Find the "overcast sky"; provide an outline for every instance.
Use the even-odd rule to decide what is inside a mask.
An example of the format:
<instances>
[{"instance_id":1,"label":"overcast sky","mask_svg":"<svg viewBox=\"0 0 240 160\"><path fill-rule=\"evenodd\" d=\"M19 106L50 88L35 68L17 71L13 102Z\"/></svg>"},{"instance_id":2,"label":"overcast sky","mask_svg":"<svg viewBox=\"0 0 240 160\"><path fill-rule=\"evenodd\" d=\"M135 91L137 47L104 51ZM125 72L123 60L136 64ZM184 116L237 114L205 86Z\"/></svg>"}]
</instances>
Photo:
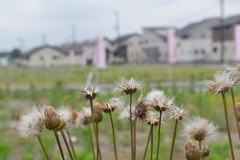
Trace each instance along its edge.
<instances>
[{"instance_id":1,"label":"overcast sky","mask_svg":"<svg viewBox=\"0 0 240 160\"><path fill-rule=\"evenodd\" d=\"M68 42L71 42L72 29L75 25L76 35L76 41L82 41L88 39L93 39L100 34L111 39L116 38L116 34L115 25L116 27L115 11L119 12L120 18L120 34L122 35L132 33L141 33L143 27L170 26L175 26L180 28L190 23L202 20L211 17L218 17L220 14L220 0L0 0L0 51L9 51L16 47L26 51L36 46L42 45L45 37L46 44L57 45ZM240 0L225 0L225 17L233 15L240 14Z\"/></svg>"}]
</instances>

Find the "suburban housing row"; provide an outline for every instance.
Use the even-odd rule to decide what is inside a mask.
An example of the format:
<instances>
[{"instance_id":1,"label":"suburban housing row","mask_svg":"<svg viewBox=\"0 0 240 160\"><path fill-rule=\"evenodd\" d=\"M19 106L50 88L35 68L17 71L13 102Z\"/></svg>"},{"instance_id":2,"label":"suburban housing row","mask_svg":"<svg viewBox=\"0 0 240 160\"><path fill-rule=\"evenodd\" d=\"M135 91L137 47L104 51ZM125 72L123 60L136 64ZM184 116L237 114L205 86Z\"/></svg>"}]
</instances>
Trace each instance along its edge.
<instances>
[{"instance_id":1,"label":"suburban housing row","mask_svg":"<svg viewBox=\"0 0 240 160\"><path fill-rule=\"evenodd\" d=\"M223 28L225 40L224 45L225 46L224 57L225 61L237 61L234 56L234 26L240 23L240 15L228 17L224 21L224 26L222 27L219 18L209 18L198 22L192 23L180 29L171 26L163 27L144 27L141 34L132 34L121 36L112 41L105 38L105 42L107 58L107 63L168 63L169 59L167 37L167 29L176 29L176 63L197 62L220 62L221 58L221 31ZM92 64L95 51L96 42L95 41L87 41L79 43L71 43L58 46L51 46L47 45L38 47L24 54L19 58L18 63L21 66L37 67L40 66L56 66L79 65L88 65Z\"/></svg>"}]
</instances>

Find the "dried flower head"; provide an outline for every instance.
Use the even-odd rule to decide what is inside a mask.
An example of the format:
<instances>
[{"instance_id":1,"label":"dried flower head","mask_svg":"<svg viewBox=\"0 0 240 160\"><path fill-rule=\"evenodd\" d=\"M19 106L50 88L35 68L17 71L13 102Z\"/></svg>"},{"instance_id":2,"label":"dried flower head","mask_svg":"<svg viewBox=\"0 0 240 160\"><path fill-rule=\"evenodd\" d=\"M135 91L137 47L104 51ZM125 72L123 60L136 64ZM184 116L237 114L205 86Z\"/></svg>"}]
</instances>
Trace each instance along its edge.
<instances>
[{"instance_id":1,"label":"dried flower head","mask_svg":"<svg viewBox=\"0 0 240 160\"><path fill-rule=\"evenodd\" d=\"M115 98L111 98L106 104L105 106L104 104L104 109L102 110L106 113L113 112L115 110L119 110L123 107L124 103L123 99L114 97Z\"/></svg>"},{"instance_id":2,"label":"dried flower head","mask_svg":"<svg viewBox=\"0 0 240 160\"><path fill-rule=\"evenodd\" d=\"M165 111L169 108L173 106L174 98L166 98L163 91L156 90L152 90L154 91L149 92L146 97L146 99L149 105L153 107L156 111Z\"/></svg>"},{"instance_id":3,"label":"dried flower head","mask_svg":"<svg viewBox=\"0 0 240 160\"><path fill-rule=\"evenodd\" d=\"M58 115L55 109L53 108L55 107L49 106L48 106L44 108L45 124L46 128L50 130L54 130L58 131L64 128L65 127L65 123L60 117L60 115Z\"/></svg>"},{"instance_id":4,"label":"dried flower head","mask_svg":"<svg viewBox=\"0 0 240 160\"><path fill-rule=\"evenodd\" d=\"M102 114L104 107L103 105L98 102L94 102L93 105L93 111L94 117L94 121L97 123L101 122L103 119L103 115Z\"/></svg>"},{"instance_id":5,"label":"dried flower head","mask_svg":"<svg viewBox=\"0 0 240 160\"><path fill-rule=\"evenodd\" d=\"M44 123L44 118L42 114L41 115L41 110L40 110L35 106L29 111L28 111L22 115L21 114L20 118L17 123L17 130L18 130L21 137L25 139L27 139L34 136L39 136L42 131Z\"/></svg>"},{"instance_id":6,"label":"dried flower head","mask_svg":"<svg viewBox=\"0 0 240 160\"><path fill-rule=\"evenodd\" d=\"M237 114L238 121L240 121L240 102L237 102L235 106Z\"/></svg>"},{"instance_id":7,"label":"dried flower head","mask_svg":"<svg viewBox=\"0 0 240 160\"><path fill-rule=\"evenodd\" d=\"M87 99L94 99L99 91L100 91L100 87L97 85L89 86L91 85L86 85L83 90L80 91L80 93L81 93L86 96L84 97Z\"/></svg>"},{"instance_id":8,"label":"dried flower head","mask_svg":"<svg viewBox=\"0 0 240 160\"><path fill-rule=\"evenodd\" d=\"M185 148L186 152L186 159L189 160L200 160L202 158L202 154L198 147L197 146L193 141L188 139L189 140L186 140Z\"/></svg>"},{"instance_id":9,"label":"dried flower head","mask_svg":"<svg viewBox=\"0 0 240 160\"><path fill-rule=\"evenodd\" d=\"M77 121L76 119L76 124L81 125L87 125L91 123L91 109L89 108L82 108L82 109L78 114Z\"/></svg>"},{"instance_id":10,"label":"dried flower head","mask_svg":"<svg viewBox=\"0 0 240 160\"><path fill-rule=\"evenodd\" d=\"M149 125L158 125L159 121L159 113L155 111L148 111L147 115L145 120L146 120ZM163 123L163 121L160 122Z\"/></svg>"},{"instance_id":11,"label":"dried flower head","mask_svg":"<svg viewBox=\"0 0 240 160\"><path fill-rule=\"evenodd\" d=\"M178 121L183 119L181 118L185 118L188 114L187 110L184 108L180 108L176 106L175 106L171 108L168 113L169 115L169 119L171 120Z\"/></svg>"},{"instance_id":12,"label":"dried flower head","mask_svg":"<svg viewBox=\"0 0 240 160\"><path fill-rule=\"evenodd\" d=\"M130 122L130 107L129 106L127 107L120 113L119 118L120 119L125 120L129 120ZM135 108L133 106L132 109L132 122L135 118L134 113L135 112Z\"/></svg>"},{"instance_id":13,"label":"dried flower head","mask_svg":"<svg viewBox=\"0 0 240 160\"><path fill-rule=\"evenodd\" d=\"M208 141L212 140L216 137L217 133L218 126L214 125L213 123L209 123L207 119L196 116L198 117L193 117L193 118L188 120L188 121L184 123L184 133L187 137L188 138L194 138L196 140L201 141L207 139Z\"/></svg>"},{"instance_id":14,"label":"dried flower head","mask_svg":"<svg viewBox=\"0 0 240 160\"><path fill-rule=\"evenodd\" d=\"M140 101L136 104L135 111L135 117L139 119L140 121L144 121L146 119L148 111L149 111L149 107L148 103L145 102L147 101L142 100Z\"/></svg>"},{"instance_id":15,"label":"dried flower head","mask_svg":"<svg viewBox=\"0 0 240 160\"><path fill-rule=\"evenodd\" d=\"M128 94L132 94L140 90L141 90L142 86L142 82L140 81L138 81L133 78L131 78L127 80L123 78L119 81L121 82L118 82L117 87L118 87L117 89L120 93L128 95Z\"/></svg>"},{"instance_id":16,"label":"dried flower head","mask_svg":"<svg viewBox=\"0 0 240 160\"><path fill-rule=\"evenodd\" d=\"M65 122L66 126L66 128L71 128L74 124L76 121L78 114L76 112L69 108L63 106L61 107L58 109L57 108L57 113L59 114L61 119Z\"/></svg>"},{"instance_id":17,"label":"dried flower head","mask_svg":"<svg viewBox=\"0 0 240 160\"><path fill-rule=\"evenodd\" d=\"M215 74L214 75L212 80L209 80L205 81L205 83L207 91L217 94L219 93L223 93L227 92L238 83L239 79L240 78L238 78L230 72L226 71L222 71L224 72L218 72Z\"/></svg>"}]
</instances>

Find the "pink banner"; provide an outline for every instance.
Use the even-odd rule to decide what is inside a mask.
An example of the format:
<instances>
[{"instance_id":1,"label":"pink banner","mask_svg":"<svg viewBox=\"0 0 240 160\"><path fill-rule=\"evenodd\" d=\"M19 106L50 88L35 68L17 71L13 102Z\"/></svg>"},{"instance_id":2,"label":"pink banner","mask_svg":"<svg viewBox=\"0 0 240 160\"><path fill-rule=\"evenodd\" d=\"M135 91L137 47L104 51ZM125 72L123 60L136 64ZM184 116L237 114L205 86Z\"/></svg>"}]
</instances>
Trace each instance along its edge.
<instances>
[{"instance_id":1,"label":"pink banner","mask_svg":"<svg viewBox=\"0 0 240 160\"><path fill-rule=\"evenodd\" d=\"M75 65L75 51L74 50L70 50L69 55L70 59L70 63L71 65Z\"/></svg>"},{"instance_id":2,"label":"pink banner","mask_svg":"<svg viewBox=\"0 0 240 160\"><path fill-rule=\"evenodd\" d=\"M235 25L234 28L234 56L235 60L238 60L239 62L240 58L240 25Z\"/></svg>"},{"instance_id":3,"label":"pink banner","mask_svg":"<svg viewBox=\"0 0 240 160\"><path fill-rule=\"evenodd\" d=\"M94 63L97 68L104 69L107 67L106 58L105 42L105 39L102 37L98 37L97 40L96 44L96 48L94 58Z\"/></svg>"},{"instance_id":4,"label":"pink banner","mask_svg":"<svg viewBox=\"0 0 240 160\"><path fill-rule=\"evenodd\" d=\"M169 63L175 63L176 61L177 53L176 38L176 30L174 29L168 29L167 32L167 41L168 51Z\"/></svg>"}]
</instances>

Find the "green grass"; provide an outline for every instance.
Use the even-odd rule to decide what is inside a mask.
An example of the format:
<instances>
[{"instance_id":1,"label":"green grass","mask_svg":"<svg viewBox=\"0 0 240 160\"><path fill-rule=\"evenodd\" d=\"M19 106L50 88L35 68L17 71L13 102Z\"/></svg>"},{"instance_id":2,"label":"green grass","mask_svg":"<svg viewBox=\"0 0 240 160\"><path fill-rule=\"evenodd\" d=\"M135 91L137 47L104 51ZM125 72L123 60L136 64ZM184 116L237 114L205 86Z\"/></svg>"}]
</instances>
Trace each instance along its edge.
<instances>
[{"instance_id":1,"label":"green grass","mask_svg":"<svg viewBox=\"0 0 240 160\"><path fill-rule=\"evenodd\" d=\"M208 78L216 71L216 67L200 65L174 65L170 67L170 65L145 65L109 65L107 69L103 70L97 70L90 66L86 67L77 66L73 67L63 67L41 68L0 68L0 73L1 82L0 87L10 86L13 87L29 87L30 84L34 84L36 88L37 87L46 86L50 86L54 85L56 81L61 81L62 85L71 84L85 84L88 74L92 71L96 73L94 78L97 82L102 83L113 83L120 77L124 77L128 78L133 77L143 80L146 82L155 82L166 81L170 78L175 81L184 80L189 80L192 76L197 80L201 80L204 78ZM169 67L172 71L172 79L169 75Z\"/></svg>"}]
</instances>

